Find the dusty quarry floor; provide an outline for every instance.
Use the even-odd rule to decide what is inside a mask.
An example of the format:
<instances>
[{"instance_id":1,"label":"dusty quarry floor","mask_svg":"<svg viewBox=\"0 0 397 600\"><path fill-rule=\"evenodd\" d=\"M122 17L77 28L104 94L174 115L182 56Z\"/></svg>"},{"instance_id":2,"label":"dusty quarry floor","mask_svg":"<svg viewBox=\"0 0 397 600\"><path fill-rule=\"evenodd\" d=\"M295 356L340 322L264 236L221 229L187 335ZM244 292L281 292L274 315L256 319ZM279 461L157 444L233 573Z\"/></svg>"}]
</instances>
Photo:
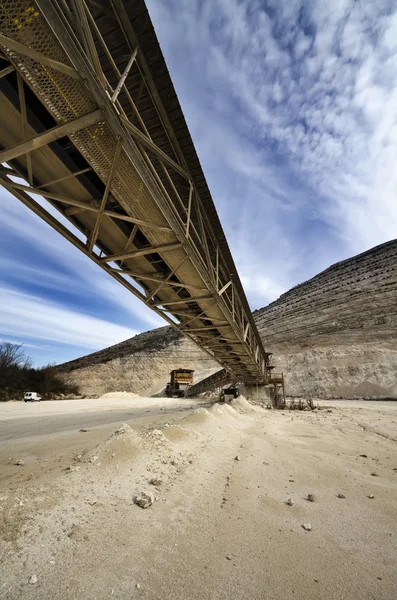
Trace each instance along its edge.
<instances>
[{"instance_id":1,"label":"dusty quarry floor","mask_svg":"<svg viewBox=\"0 0 397 600\"><path fill-rule=\"evenodd\" d=\"M397 403L326 402L332 408L308 413L272 412L248 405L242 398L229 405L199 406L178 401L140 398L132 400L92 400L0 405L0 599L99 600L105 599L196 600L262 599L271 600L395 600L397 591ZM153 495L154 503L145 510L133 503L133 496L143 491ZM314 494L315 502L307 501L307 494Z\"/></svg>"}]
</instances>

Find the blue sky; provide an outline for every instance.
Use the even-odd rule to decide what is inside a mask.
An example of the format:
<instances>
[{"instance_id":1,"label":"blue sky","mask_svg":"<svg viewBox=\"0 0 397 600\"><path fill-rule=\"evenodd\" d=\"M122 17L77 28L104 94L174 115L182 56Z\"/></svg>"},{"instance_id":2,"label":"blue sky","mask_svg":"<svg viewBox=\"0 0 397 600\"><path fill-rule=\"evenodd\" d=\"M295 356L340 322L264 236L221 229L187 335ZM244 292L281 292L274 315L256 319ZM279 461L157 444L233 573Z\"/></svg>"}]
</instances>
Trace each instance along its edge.
<instances>
[{"instance_id":1,"label":"blue sky","mask_svg":"<svg viewBox=\"0 0 397 600\"><path fill-rule=\"evenodd\" d=\"M147 0L149 11L252 309L262 307L296 284L311 277L332 264L397 236L397 1L382 0L378 2L346 0L267 1L263 0ZM37 363L60 362L104 347L164 323L160 319L5 191L0 190L0 338L23 343Z\"/></svg>"}]
</instances>

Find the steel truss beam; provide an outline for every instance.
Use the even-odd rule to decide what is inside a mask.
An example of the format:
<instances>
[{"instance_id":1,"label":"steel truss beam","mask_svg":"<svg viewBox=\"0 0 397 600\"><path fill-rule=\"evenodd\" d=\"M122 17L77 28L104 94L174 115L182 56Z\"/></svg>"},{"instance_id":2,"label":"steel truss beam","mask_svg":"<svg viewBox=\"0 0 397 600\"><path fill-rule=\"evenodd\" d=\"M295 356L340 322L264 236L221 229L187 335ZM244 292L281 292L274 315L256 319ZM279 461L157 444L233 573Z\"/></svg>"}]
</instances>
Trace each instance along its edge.
<instances>
[{"instance_id":1,"label":"steel truss beam","mask_svg":"<svg viewBox=\"0 0 397 600\"><path fill-rule=\"evenodd\" d=\"M38 195L50 200L54 200L63 204L70 205L74 207L77 207L83 211L87 211L95 213L99 213L99 207L89 202L83 202L64 197L54 193L48 192L42 189L25 186L14 182L10 182L10 185L17 190L23 191L31 194ZM170 233L173 231L166 227L156 225L148 221L145 221L117 213L113 211L104 210L102 214L107 217L133 223L147 228ZM91 201L97 204L97 201Z\"/></svg>"},{"instance_id":2,"label":"steel truss beam","mask_svg":"<svg viewBox=\"0 0 397 600\"><path fill-rule=\"evenodd\" d=\"M2 78L6 76L10 73L14 71L15 71L15 67L13 65L9 65L0 71L0 78Z\"/></svg>"},{"instance_id":3,"label":"steel truss beam","mask_svg":"<svg viewBox=\"0 0 397 600\"><path fill-rule=\"evenodd\" d=\"M67 240L87 256L107 273L134 295L144 303L146 297L130 283L117 273L105 263L101 263L95 254L88 254L85 244L65 226L33 199L25 193L14 188L4 173L0 170L0 183L11 193L15 196L26 206L42 219ZM182 333L181 327L166 314L153 306L154 311L173 327ZM184 332L185 336L195 343L198 341L188 332ZM200 348L214 360L214 355L204 347Z\"/></svg>"},{"instance_id":4,"label":"steel truss beam","mask_svg":"<svg viewBox=\"0 0 397 600\"><path fill-rule=\"evenodd\" d=\"M132 277L137 280L147 281L152 282L159 283L159 281L171 287L188 289L197 292L204 292L207 290L204 288L200 288L193 285L177 282L170 280L166 281L162 275L158 273L144 273L134 272L128 269L113 269L112 268L113 272ZM147 304L151 307L155 307L155 305L162 306L169 304L179 304L183 303L179 301L166 303L153 303L148 301ZM151 293L151 298L156 294ZM166 312L175 312L170 310Z\"/></svg>"},{"instance_id":5,"label":"steel truss beam","mask_svg":"<svg viewBox=\"0 0 397 600\"><path fill-rule=\"evenodd\" d=\"M111 194L113 203L117 194L112 194L112 183L117 165L117 156L113 156L109 173L99 175L106 187L101 199L93 198L85 202L65 196L42 190L88 172L93 166L33 187L32 169L28 166L30 187L8 181L8 188L28 205L25 194L39 194L50 201L67 217L86 211L96 213L94 226L87 220L85 253L125 286L125 276L135 279L142 288L141 281L157 283L157 287L145 285L145 295L133 288L137 296L160 315L167 313L181 317L190 317L178 329L196 342L214 358L210 345L202 340L222 339L234 346L240 346L243 360L256 376L266 378L263 356L264 351L250 315L246 311L227 267L183 155L158 94L149 69L135 39L130 22L123 17L125 10L122 0L110 0L122 32L128 41L131 52L127 67L119 70L84 0L72 0L78 13L67 10L67 1L61 4L55 0L37 0L40 9L73 68L36 55L37 62L69 75L76 74L84 83L98 109L13 146L0 153L0 162L12 161L26 154L29 162L29 153L101 120L118 141L117 152L122 152L138 175L170 227L166 227L105 209ZM153 140L126 86L126 77L131 69L142 76L139 95L144 88L153 102L172 146L176 161L163 151ZM93 254L93 246L106 247L106 243L101 243L102 221L105 217L134 223L126 243L123 237L124 252L105 251L105 256ZM122 268L122 262L159 253L166 264L168 250L184 252L185 256L176 267L174 261L165 275L158 273L140 273L134 268ZM147 237L151 246L137 249L130 248L140 226L154 231L174 233L175 242L160 243L159 239ZM107 81L92 33L93 32L118 78L116 88ZM134 118L138 119L142 131L127 118L120 102L123 94L129 100ZM182 292L177 288L185 289L199 295L173 300L169 294ZM172 280L184 261L189 261L189 268L185 269L180 282ZM204 303L199 314L190 313L188 306L192 302ZM228 337L209 335L201 332L222 330L229 327ZM196 319L213 323L201 327L187 326ZM29 48L23 46L24 52L16 50L14 45L12 51L33 58ZM186 273L194 273L194 285L189 283ZM114 269L108 262L120 262L120 269ZM167 316L167 321L175 327L175 322ZM71 207L62 210L58 203ZM66 20L73 23L73 33ZM20 70L18 61L12 66ZM155 155L156 161L152 162L150 155ZM203 287L196 286L201 279ZM228 353L230 360L236 359Z\"/></svg>"},{"instance_id":6,"label":"steel truss beam","mask_svg":"<svg viewBox=\"0 0 397 600\"><path fill-rule=\"evenodd\" d=\"M79 79L79 74L74 68L49 58L41 53L4 35L0 33L0 45L9 49L17 53L30 58L37 62L62 73L74 79Z\"/></svg>"},{"instance_id":7,"label":"steel truss beam","mask_svg":"<svg viewBox=\"0 0 397 600\"><path fill-rule=\"evenodd\" d=\"M94 111L82 116L62 125L58 125L47 131L37 135L4 151L0 152L0 164L13 160L27 153L35 150L47 145L56 140L69 135L94 124L101 119L101 110Z\"/></svg>"},{"instance_id":8,"label":"steel truss beam","mask_svg":"<svg viewBox=\"0 0 397 600\"><path fill-rule=\"evenodd\" d=\"M180 241L175 243L171 243L154 246L148 248L144 248L130 252L114 255L110 255L102 258L99 260L103 263L113 262L146 255L174 250L181 247Z\"/></svg>"}]
</instances>

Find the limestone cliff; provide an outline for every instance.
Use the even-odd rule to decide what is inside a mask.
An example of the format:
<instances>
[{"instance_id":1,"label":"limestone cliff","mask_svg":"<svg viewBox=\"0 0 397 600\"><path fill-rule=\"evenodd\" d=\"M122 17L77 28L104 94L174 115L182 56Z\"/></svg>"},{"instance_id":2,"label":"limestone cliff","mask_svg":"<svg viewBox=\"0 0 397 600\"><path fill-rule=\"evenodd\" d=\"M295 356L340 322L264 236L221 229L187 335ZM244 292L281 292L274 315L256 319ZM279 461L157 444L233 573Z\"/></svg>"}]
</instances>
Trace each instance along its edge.
<instances>
[{"instance_id":1,"label":"limestone cliff","mask_svg":"<svg viewBox=\"0 0 397 600\"><path fill-rule=\"evenodd\" d=\"M310 280L293 288L267 307L254 312L254 317L265 346L274 352L274 364L286 373L288 385L288 393L292 395L345 396L397 396L397 239L332 266Z\"/></svg>"},{"instance_id":2,"label":"limestone cliff","mask_svg":"<svg viewBox=\"0 0 397 600\"><path fill-rule=\"evenodd\" d=\"M285 373L288 395L341 396L397 396L397 239L332 266L308 281L293 288L268 306L253 313L266 350L274 352L274 365ZM182 366L196 369L196 380L211 373L218 368L217 364L191 342L168 326L136 336L119 344L60 366L60 370L72 381L78 383L83 394L93 396L115 390L152 394L164 388L170 369Z\"/></svg>"},{"instance_id":3,"label":"limestone cliff","mask_svg":"<svg viewBox=\"0 0 397 600\"><path fill-rule=\"evenodd\" d=\"M116 345L69 362L59 366L58 370L64 375L67 380L78 385L81 393L87 396L94 397L113 391L130 391L149 396L157 394L164 389L169 379L169 374L172 369L181 367L194 369L197 380L211 374L220 368L218 363L214 361L203 351L187 338L183 337L172 327L167 326L143 333Z\"/></svg>"}]
</instances>

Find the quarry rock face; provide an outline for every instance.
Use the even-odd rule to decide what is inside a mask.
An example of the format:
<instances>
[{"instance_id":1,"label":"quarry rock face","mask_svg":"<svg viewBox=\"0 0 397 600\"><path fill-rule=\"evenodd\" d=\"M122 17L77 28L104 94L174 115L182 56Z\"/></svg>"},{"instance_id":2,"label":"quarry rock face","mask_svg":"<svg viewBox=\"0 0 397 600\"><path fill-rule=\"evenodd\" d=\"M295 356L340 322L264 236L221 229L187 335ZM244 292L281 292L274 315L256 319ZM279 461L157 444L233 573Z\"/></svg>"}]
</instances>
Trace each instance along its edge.
<instances>
[{"instance_id":1,"label":"quarry rock face","mask_svg":"<svg viewBox=\"0 0 397 600\"><path fill-rule=\"evenodd\" d=\"M169 379L169 374L172 369L183 367L189 369L194 369L196 380L205 377L220 369L219 364L211 359L208 355L190 340L171 327L167 326L137 335L121 343L64 364L57 367L66 380L77 384L82 394L89 397L94 397L118 390L132 391L144 396L150 396L162 393Z\"/></svg>"},{"instance_id":2,"label":"quarry rock face","mask_svg":"<svg viewBox=\"0 0 397 600\"><path fill-rule=\"evenodd\" d=\"M268 306L252 313L266 348L274 352L273 360L277 370L285 371L287 382L287 393L291 395L337 396L346 397L356 396L363 397L397 396L397 240L376 247L364 253L332 266L312 279L290 290Z\"/></svg>"},{"instance_id":3,"label":"quarry rock face","mask_svg":"<svg viewBox=\"0 0 397 600\"><path fill-rule=\"evenodd\" d=\"M293 288L267 307L255 311L253 315L266 350L273 352L273 363L278 371L283 371L286 378L286 392L290 396L347 397L397 397L397 240L384 244L357 256L336 264L308 281ZM195 381L208 376L221 367L192 342L170 327L164 327L137 336L109 348L61 365L59 369L66 379L78 384L82 394L93 397L116 390L129 390L145 396L162 392L169 378L169 371L179 367L195 369Z\"/></svg>"}]
</instances>

